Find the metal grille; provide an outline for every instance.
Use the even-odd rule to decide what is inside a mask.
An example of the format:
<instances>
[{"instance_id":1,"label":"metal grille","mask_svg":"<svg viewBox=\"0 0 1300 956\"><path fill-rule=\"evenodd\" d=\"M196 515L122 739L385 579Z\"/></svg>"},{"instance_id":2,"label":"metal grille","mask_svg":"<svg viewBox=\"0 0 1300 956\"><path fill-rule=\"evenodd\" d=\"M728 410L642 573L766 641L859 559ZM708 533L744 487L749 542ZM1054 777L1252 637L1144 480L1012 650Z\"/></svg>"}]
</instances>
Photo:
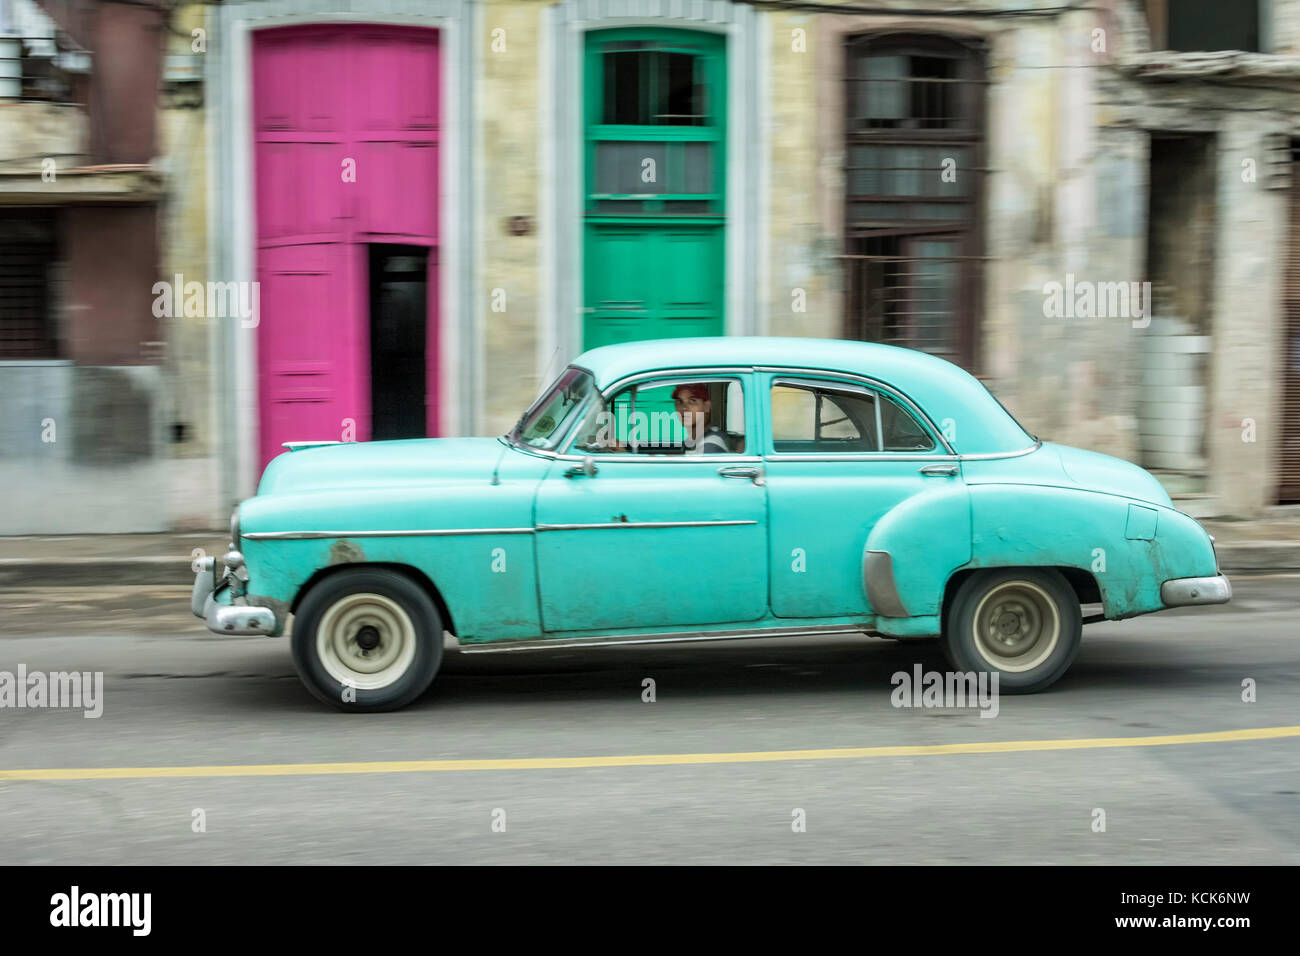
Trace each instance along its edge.
<instances>
[{"instance_id":1,"label":"metal grille","mask_svg":"<svg viewBox=\"0 0 1300 956\"><path fill-rule=\"evenodd\" d=\"M974 329L978 299L980 235L977 211L981 191L984 81L980 55L976 49L945 38L902 34L851 38L847 43L845 236L845 336L926 350L968 367L974 365Z\"/></svg>"},{"instance_id":2,"label":"metal grille","mask_svg":"<svg viewBox=\"0 0 1300 956\"><path fill-rule=\"evenodd\" d=\"M963 364L970 349L962 325L963 287L971 283L971 271L978 263L961 255L962 237L951 235L893 235L851 239L849 254L843 256L846 272L846 337L917 349Z\"/></svg>"},{"instance_id":3,"label":"metal grille","mask_svg":"<svg viewBox=\"0 0 1300 956\"><path fill-rule=\"evenodd\" d=\"M1283 306L1285 327L1283 349L1281 436L1279 460L1278 497L1280 502L1300 502L1300 147L1291 154L1293 163L1290 210L1290 226L1284 282L1284 299Z\"/></svg>"},{"instance_id":4,"label":"metal grille","mask_svg":"<svg viewBox=\"0 0 1300 956\"><path fill-rule=\"evenodd\" d=\"M49 358L57 356L53 329L49 273L55 261L56 249L54 219L50 212L15 211L0 214L0 358Z\"/></svg>"}]
</instances>

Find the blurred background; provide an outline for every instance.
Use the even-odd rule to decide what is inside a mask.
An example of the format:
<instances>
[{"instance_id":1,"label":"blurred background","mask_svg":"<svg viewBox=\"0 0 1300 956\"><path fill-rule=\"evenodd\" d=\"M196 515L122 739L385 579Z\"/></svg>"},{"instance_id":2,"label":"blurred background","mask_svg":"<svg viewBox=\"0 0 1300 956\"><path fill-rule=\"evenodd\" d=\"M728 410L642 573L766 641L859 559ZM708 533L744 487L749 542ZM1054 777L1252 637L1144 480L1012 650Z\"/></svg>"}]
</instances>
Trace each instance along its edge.
<instances>
[{"instance_id":1,"label":"blurred background","mask_svg":"<svg viewBox=\"0 0 1300 956\"><path fill-rule=\"evenodd\" d=\"M1156 471L1182 509L1198 517L1272 518L1300 497L1300 0L970 0L857 3L706 0L268 0L173 4L143 0L0 0L0 535L184 531L220 527L283 441L504 433L545 383L586 348L630 339L706 335L797 335L881 341L934 352L974 372L1038 436L1121 456Z\"/></svg>"}]
</instances>

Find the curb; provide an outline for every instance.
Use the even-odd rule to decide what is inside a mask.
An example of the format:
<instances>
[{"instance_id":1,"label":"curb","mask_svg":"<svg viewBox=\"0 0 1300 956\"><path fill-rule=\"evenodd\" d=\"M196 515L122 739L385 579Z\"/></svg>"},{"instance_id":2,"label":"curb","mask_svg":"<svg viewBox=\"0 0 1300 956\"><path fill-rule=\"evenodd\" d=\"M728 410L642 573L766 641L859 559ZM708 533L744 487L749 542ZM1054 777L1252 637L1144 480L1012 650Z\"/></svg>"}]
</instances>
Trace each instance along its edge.
<instances>
[{"instance_id":1,"label":"curb","mask_svg":"<svg viewBox=\"0 0 1300 956\"><path fill-rule=\"evenodd\" d=\"M66 587L140 585L193 585L194 573L188 560L171 555L91 558L0 559L0 587Z\"/></svg>"},{"instance_id":2,"label":"curb","mask_svg":"<svg viewBox=\"0 0 1300 956\"><path fill-rule=\"evenodd\" d=\"M1219 546L1216 542L1216 549L1221 569L1226 572L1241 571L1292 571L1300 569L1300 541L1258 541L1254 542L1237 542L1230 545Z\"/></svg>"}]
</instances>

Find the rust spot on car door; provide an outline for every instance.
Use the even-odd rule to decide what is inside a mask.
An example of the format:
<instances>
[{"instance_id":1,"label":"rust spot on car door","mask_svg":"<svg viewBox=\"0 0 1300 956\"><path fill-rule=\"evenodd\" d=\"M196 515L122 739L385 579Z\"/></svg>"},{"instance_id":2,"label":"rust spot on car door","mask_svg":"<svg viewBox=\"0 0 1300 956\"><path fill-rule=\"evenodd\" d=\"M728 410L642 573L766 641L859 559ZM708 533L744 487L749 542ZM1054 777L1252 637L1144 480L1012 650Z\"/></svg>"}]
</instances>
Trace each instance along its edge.
<instances>
[{"instance_id":1,"label":"rust spot on car door","mask_svg":"<svg viewBox=\"0 0 1300 956\"><path fill-rule=\"evenodd\" d=\"M364 562L366 558L364 552L357 543L346 539L340 539L334 543L330 550L329 565Z\"/></svg>"}]
</instances>

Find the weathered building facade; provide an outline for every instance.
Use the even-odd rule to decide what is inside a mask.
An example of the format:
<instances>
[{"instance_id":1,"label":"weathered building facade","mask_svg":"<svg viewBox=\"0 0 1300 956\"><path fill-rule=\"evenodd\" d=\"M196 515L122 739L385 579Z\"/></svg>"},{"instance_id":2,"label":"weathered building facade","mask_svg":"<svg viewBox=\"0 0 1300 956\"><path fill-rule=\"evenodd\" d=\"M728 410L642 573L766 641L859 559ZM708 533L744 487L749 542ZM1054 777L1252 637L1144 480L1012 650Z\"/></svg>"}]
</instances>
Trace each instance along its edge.
<instances>
[{"instance_id":1,"label":"weathered building facade","mask_svg":"<svg viewBox=\"0 0 1300 956\"><path fill-rule=\"evenodd\" d=\"M544 383L582 349L612 341L673 335L760 334L861 338L927 349L978 373L1035 434L1125 457L1155 470L1192 513L1251 516L1300 496L1300 250L1293 144L1300 143L1300 0L1231 4L1165 0L786 3L760 0L239 0L185 11L169 20L169 51L203 80L184 84L181 62L162 109L168 187L157 279L183 275L159 338L168 343L163 392L171 525L201 523L251 491L261 466L286 439L350 439L503 432ZM207 29L201 53L188 47L191 28Z\"/></svg>"},{"instance_id":2,"label":"weathered building facade","mask_svg":"<svg viewBox=\"0 0 1300 956\"><path fill-rule=\"evenodd\" d=\"M6 494L0 529L6 532L163 530L170 524L165 504L167 392L162 369L164 327L152 316L150 288L159 271L158 219L165 186L152 161L156 155L156 92L160 82L162 9L142 4L52 4L43 8L10 0L5 8L6 83L0 105L0 480Z\"/></svg>"}]
</instances>

